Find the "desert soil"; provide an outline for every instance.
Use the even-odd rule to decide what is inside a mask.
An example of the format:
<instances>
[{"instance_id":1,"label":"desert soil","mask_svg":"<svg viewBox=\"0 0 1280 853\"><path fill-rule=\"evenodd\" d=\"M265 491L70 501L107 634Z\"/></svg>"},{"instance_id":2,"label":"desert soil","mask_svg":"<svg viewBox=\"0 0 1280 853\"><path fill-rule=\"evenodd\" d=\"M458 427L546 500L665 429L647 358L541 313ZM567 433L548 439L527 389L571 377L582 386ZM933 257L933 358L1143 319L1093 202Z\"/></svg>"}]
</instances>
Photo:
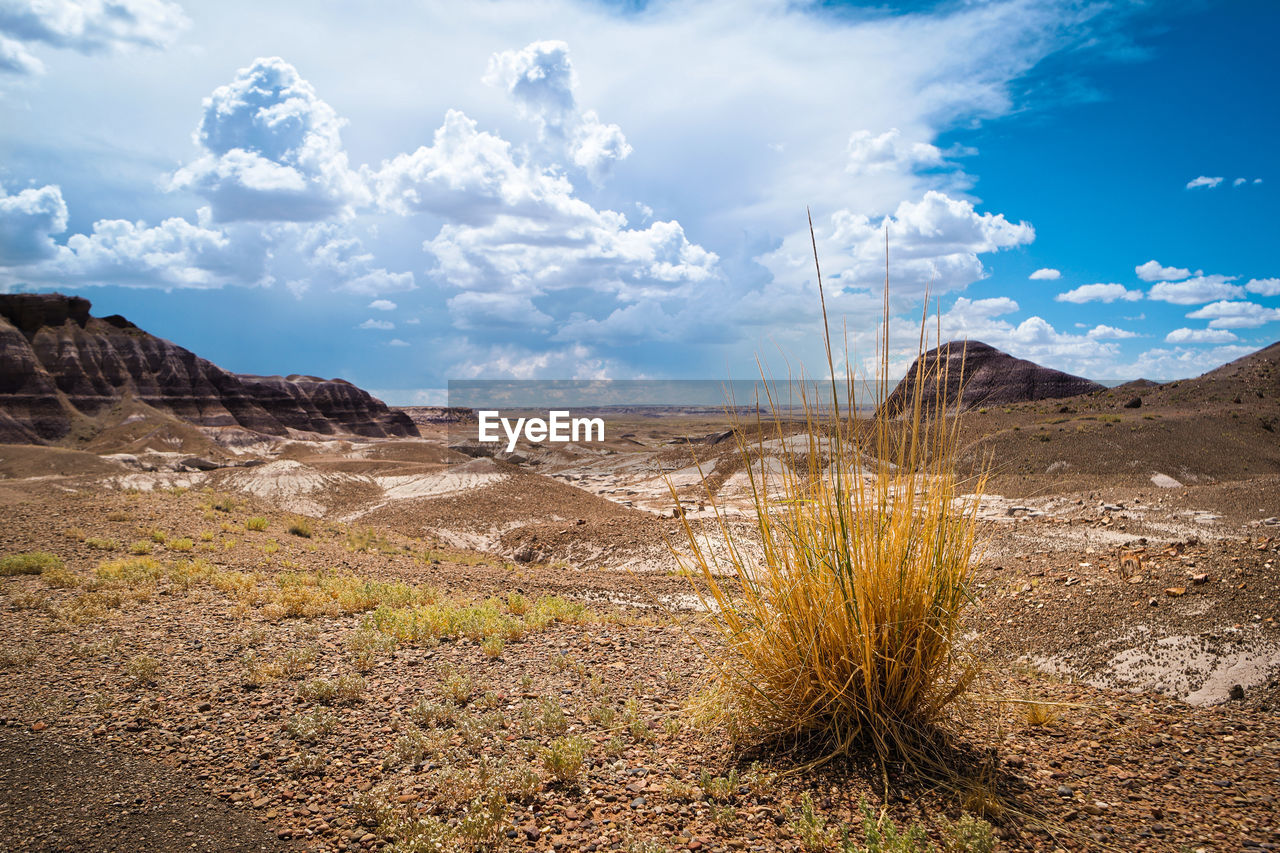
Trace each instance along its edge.
<instances>
[{"instance_id":1,"label":"desert soil","mask_svg":"<svg viewBox=\"0 0 1280 853\"><path fill-rule=\"evenodd\" d=\"M902 825L919 822L938 843L963 810L986 815L1005 850L1222 850L1280 848L1280 612L1280 478L1266 470L1248 478L1189 477L1191 462L1168 474L1177 487L1156 486L1157 460L1124 478L1093 477L1084 457L1071 456L1073 472L1002 472L986 500L971 622L986 651L987 673L947 726L972 786L959 796L920 785L902 768L891 768L891 787L857 761L799 772L797 754L731 744L725 731L699 723L690 704L711 679L717 640L689 581L675 572L663 538L680 535L676 518L659 516L654 471L687 472L694 456L720 464L711 445L669 446L660 431L638 435L634 459L541 454L524 462L458 458L437 441L301 442L273 450L263 465L191 472L161 455L106 458L90 471L66 451L0 448L0 555L43 550L63 559L69 575L0 577L0 775L0 850L375 850L396 843L377 814L458 824L476 795L501 788L509 801L493 843L514 850L801 850L794 817L806 792L823 819L858 826L861 799ZM586 607L494 648L457 634L368 649L370 611L283 615L270 597L306 578L337 575L420 586L452 604L554 596ZM166 566L199 558L210 571L256 583L252 595L204 575L186 583L163 579L95 592L93 579L104 562L134 558L133 547ZM589 746L577 781L556 782L539 753L564 734L584 736ZM349 701L321 697L307 685L364 679ZM733 772L738 788L708 795L701 783ZM1042 445L1061 454L1081 434L1072 427ZM682 505L694 524L706 516L691 485ZM715 478L728 490L737 470L726 460ZM289 532L306 515L311 537ZM1028 408L1023 431L1044 414Z\"/></svg>"}]
</instances>

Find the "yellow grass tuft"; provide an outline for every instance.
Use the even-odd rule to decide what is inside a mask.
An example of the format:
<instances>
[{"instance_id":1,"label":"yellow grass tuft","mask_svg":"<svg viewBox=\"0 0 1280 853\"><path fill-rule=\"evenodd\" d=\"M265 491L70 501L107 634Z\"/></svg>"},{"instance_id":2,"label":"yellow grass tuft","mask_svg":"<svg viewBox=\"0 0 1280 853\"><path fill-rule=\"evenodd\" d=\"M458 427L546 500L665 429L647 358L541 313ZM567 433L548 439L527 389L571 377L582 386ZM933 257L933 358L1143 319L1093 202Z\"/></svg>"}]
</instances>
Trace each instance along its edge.
<instances>
[{"instance_id":1,"label":"yellow grass tuft","mask_svg":"<svg viewBox=\"0 0 1280 853\"><path fill-rule=\"evenodd\" d=\"M961 617L968 603L978 501L986 477L962 485L954 471L958 420L946 417L946 362L929 365L900 418L858 415L854 380L830 380L830 398L819 402L800 382L800 430L792 435L776 405L770 424L758 417L751 433L735 422L739 449L750 477L756 543L735 532L710 488L706 500L719 523L700 533L685 519L686 549L675 552L719 629L723 644L711 652L718 676L701 709L741 738L802 743L814 750L816 764L868 747L879 761L926 759L924 743L947 707L964 693L977 671L961 634ZM879 415L887 398L889 301L887 281L874 396ZM924 402L925 382L933 383L938 403ZM826 333L828 368L835 378L836 362ZM926 350L923 324L918 350ZM845 375L853 377L846 352ZM779 391L765 382L770 396Z\"/></svg>"}]
</instances>

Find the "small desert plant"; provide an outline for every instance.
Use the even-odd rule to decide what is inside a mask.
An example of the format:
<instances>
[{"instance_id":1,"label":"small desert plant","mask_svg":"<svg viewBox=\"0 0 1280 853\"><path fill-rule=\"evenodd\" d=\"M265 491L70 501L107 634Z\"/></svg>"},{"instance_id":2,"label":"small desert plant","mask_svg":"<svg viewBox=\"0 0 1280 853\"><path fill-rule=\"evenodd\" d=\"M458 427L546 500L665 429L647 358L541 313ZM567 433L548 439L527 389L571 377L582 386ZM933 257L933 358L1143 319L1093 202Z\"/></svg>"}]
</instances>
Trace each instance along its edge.
<instances>
[{"instance_id":1,"label":"small desert plant","mask_svg":"<svg viewBox=\"0 0 1280 853\"><path fill-rule=\"evenodd\" d=\"M474 682L471 676L462 673L452 666L443 668L442 673L443 678L441 686L441 692L444 697L459 706L464 705L470 700L474 692Z\"/></svg>"},{"instance_id":2,"label":"small desert plant","mask_svg":"<svg viewBox=\"0 0 1280 853\"><path fill-rule=\"evenodd\" d=\"M305 702L314 702L324 705L351 705L361 701L366 688L366 683L363 677L356 675L344 675L335 680L319 678L306 681L298 688L297 695Z\"/></svg>"},{"instance_id":3,"label":"small desert plant","mask_svg":"<svg viewBox=\"0 0 1280 853\"><path fill-rule=\"evenodd\" d=\"M505 644L503 639L498 636L491 636L484 639L481 643L481 649L488 658L496 658L501 656Z\"/></svg>"},{"instance_id":4,"label":"small desert plant","mask_svg":"<svg viewBox=\"0 0 1280 853\"><path fill-rule=\"evenodd\" d=\"M266 531L268 524L266 517L250 517L245 523L245 529L248 531Z\"/></svg>"},{"instance_id":5,"label":"small desert plant","mask_svg":"<svg viewBox=\"0 0 1280 853\"><path fill-rule=\"evenodd\" d=\"M153 683L160 668L160 661L148 655L140 655L132 658L127 667L127 673L133 684L137 686Z\"/></svg>"},{"instance_id":6,"label":"small desert plant","mask_svg":"<svg viewBox=\"0 0 1280 853\"><path fill-rule=\"evenodd\" d=\"M63 568L63 561L56 556L45 552L29 552L31 553L12 554L0 559L0 576L10 576L24 574L40 574L46 570Z\"/></svg>"},{"instance_id":7,"label":"small desert plant","mask_svg":"<svg viewBox=\"0 0 1280 853\"><path fill-rule=\"evenodd\" d=\"M314 532L310 522L303 518L298 518L291 521L287 528L287 532L292 535L309 539L313 537Z\"/></svg>"},{"instance_id":8,"label":"small desert plant","mask_svg":"<svg viewBox=\"0 0 1280 853\"><path fill-rule=\"evenodd\" d=\"M739 781L736 769L730 769L728 776L712 776L705 768L700 774L699 785L708 800L730 801L736 797Z\"/></svg>"},{"instance_id":9,"label":"small desert plant","mask_svg":"<svg viewBox=\"0 0 1280 853\"><path fill-rule=\"evenodd\" d=\"M194 547L194 543L191 538L180 538L172 539L167 542L167 548L174 551L185 552L191 551Z\"/></svg>"},{"instance_id":10,"label":"small desert plant","mask_svg":"<svg viewBox=\"0 0 1280 853\"><path fill-rule=\"evenodd\" d=\"M129 547L129 553L136 556L143 556L151 554L153 549L153 545L151 541L147 540L139 540L132 543Z\"/></svg>"},{"instance_id":11,"label":"small desert plant","mask_svg":"<svg viewBox=\"0 0 1280 853\"><path fill-rule=\"evenodd\" d=\"M289 719L285 726L286 733L291 737L299 741L307 743L314 743L333 731L337 725L337 719L332 713L325 709L317 706L306 712L296 714Z\"/></svg>"},{"instance_id":12,"label":"small desert plant","mask_svg":"<svg viewBox=\"0 0 1280 853\"><path fill-rule=\"evenodd\" d=\"M114 550L119 547L119 543L113 539L98 537L90 537L85 540L85 544L92 548L99 550Z\"/></svg>"},{"instance_id":13,"label":"small desert plant","mask_svg":"<svg viewBox=\"0 0 1280 853\"><path fill-rule=\"evenodd\" d=\"M44 570L41 574L41 581L48 586L58 588L78 588L82 582L81 577L69 570L60 566L55 566Z\"/></svg>"},{"instance_id":14,"label":"small desert plant","mask_svg":"<svg viewBox=\"0 0 1280 853\"><path fill-rule=\"evenodd\" d=\"M919 358L904 392L893 399L887 394L889 297L886 286L874 419L858 415L856 372L845 355L844 381L831 378L828 401L817 401L804 383L780 393L797 395L805 416L800 434L788 436L781 414L769 425L761 414L750 432L739 422L734 428L748 475L758 549L735 534L710 489L706 500L720 521L714 530L731 547L721 548L683 521L688 549L675 557L698 577L694 588L712 614L724 640L722 651L712 653L718 678L702 707L706 715L726 723L731 733L757 740L807 740L817 749L817 763L868 745L881 762L894 755L916 763L930 761L922 742L946 708L966 690L976 672L962 639L960 618L968 602L978 502L986 478L963 484L955 472L959 420L947 392L963 374L963 360L943 347L938 356ZM827 332L827 368L831 377L839 375ZM780 390L764 383L772 403ZM736 581L737 590L722 582L725 575Z\"/></svg>"},{"instance_id":15,"label":"small desert plant","mask_svg":"<svg viewBox=\"0 0 1280 853\"><path fill-rule=\"evenodd\" d=\"M553 736L563 735L568 729L568 722L560 703L552 697L547 697L542 700L540 721L542 733Z\"/></svg>"},{"instance_id":16,"label":"small desert plant","mask_svg":"<svg viewBox=\"0 0 1280 853\"><path fill-rule=\"evenodd\" d=\"M452 702L436 703L432 702L425 696L420 698L410 710L408 715L413 722L424 729L444 728L454 725L457 715L457 708Z\"/></svg>"},{"instance_id":17,"label":"small desert plant","mask_svg":"<svg viewBox=\"0 0 1280 853\"><path fill-rule=\"evenodd\" d=\"M390 657L395 653L396 639L366 625L355 631L348 637L346 645L355 667L363 672L373 668L380 657Z\"/></svg>"},{"instance_id":18,"label":"small desert plant","mask_svg":"<svg viewBox=\"0 0 1280 853\"><path fill-rule=\"evenodd\" d=\"M541 753L543 766L554 779L565 784L575 783L581 773L583 762L589 747L589 742L577 734L555 738Z\"/></svg>"},{"instance_id":19,"label":"small desert plant","mask_svg":"<svg viewBox=\"0 0 1280 853\"><path fill-rule=\"evenodd\" d=\"M1057 711L1052 704L1037 702L1030 702L1025 705L1025 718L1028 726L1039 728L1049 727L1057 723L1058 717Z\"/></svg>"}]
</instances>

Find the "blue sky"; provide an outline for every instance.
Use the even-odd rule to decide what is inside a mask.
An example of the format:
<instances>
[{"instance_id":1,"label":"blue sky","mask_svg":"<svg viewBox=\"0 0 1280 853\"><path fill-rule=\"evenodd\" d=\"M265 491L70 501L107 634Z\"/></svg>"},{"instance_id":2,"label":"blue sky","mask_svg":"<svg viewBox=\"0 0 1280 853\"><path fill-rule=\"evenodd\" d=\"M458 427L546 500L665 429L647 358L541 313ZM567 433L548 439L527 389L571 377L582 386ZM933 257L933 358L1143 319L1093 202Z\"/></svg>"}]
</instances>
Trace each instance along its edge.
<instances>
[{"instance_id":1,"label":"blue sky","mask_svg":"<svg viewBox=\"0 0 1280 853\"><path fill-rule=\"evenodd\" d=\"M885 228L890 240L893 368L909 364L926 289L940 310L944 337L974 337L1038 362L1101 379L1191 377L1280 338L1280 260L1274 252L1280 178L1275 172L1280 6L1269 2L1118 2L805 3L787 2L625 3L575 0L265 4L236 0L0 0L0 290L58 290L90 297L98 314L117 313L236 372L340 375L397 403L438 402L449 378L742 378L756 374L756 356L821 372L820 325L804 209L812 208L834 325L847 329L855 358L872 354L880 328Z\"/></svg>"}]
</instances>

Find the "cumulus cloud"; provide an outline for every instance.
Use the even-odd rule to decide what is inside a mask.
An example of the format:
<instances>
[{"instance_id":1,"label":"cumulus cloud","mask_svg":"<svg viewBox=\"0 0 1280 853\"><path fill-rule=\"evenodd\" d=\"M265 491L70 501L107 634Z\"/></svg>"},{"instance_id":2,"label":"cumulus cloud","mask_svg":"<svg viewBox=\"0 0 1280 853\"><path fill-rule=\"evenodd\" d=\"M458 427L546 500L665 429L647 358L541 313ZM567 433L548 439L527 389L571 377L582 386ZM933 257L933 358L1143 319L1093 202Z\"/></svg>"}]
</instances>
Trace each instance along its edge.
<instances>
[{"instance_id":1,"label":"cumulus cloud","mask_svg":"<svg viewBox=\"0 0 1280 853\"><path fill-rule=\"evenodd\" d=\"M905 140L899 128L892 128L878 135L866 130L855 131L850 137L847 148L849 157L845 170L854 175L873 174L895 170L909 170L943 165L943 153L935 146L929 143Z\"/></svg>"},{"instance_id":2,"label":"cumulus cloud","mask_svg":"<svg viewBox=\"0 0 1280 853\"><path fill-rule=\"evenodd\" d=\"M1260 295L1265 297L1280 296L1280 278L1268 278L1266 279L1251 279L1244 287L1247 292Z\"/></svg>"},{"instance_id":3,"label":"cumulus cloud","mask_svg":"<svg viewBox=\"0 0 1280 853\"><path fill-rule=\"evenodd\" d=\"M394 338L387 342L387 345L393 347L409 347L410 343L398 338Z\"/></svg>"},{"instance_id":4,"label":"cumulus cloud","mask_svg":"<svg viewBox=\"0 0 1280 853\"><path fill-rule=\"evenodd\" d=\"M49 185L41 187L24 189L13 195L7 194L0 185L0 266L15 266L28 264L54 257L59 249L50 235L61 233L67 229L68 210L58 186Z\"/></svg>"},{"instance_id":5,"label":"cumulus cloud","mask_svg":"<svg viewBox=\"0 0 1280 853\"><path fill-rule=\"evenodd\" d=\"M429 145L385 162L379 170L366 172L381 208L406 215L421 212L437 213L449 219L423 248L435 258L434 275L448 285L470 292L450 301L451 314L468 328L507 325L520 316L536 325L549 315L533 309L530 300L548 293L582 286L627 302L686 289L716 276L718 256L689 241L678 221L652 222L644 228L631 228L621 212L597 209L577 196L568 178L517 154L512 145L501 137L479 130L475 121L452 109Z\"/></svg>"},{"instance_id":6,"label":"cumulus cloud","mask_svg":"<svg viewBox=\"0 0 1280 853\"><path fill-rule=\"evenodd\" d=\"M576 110L575 87L575 75L569 56L569 46L563 41L548 40L533 42L521 49L504 51L491 55L484 80L491 85L503 87L525 115L549 127L561 128L571 119Z\"/></svg>"},{"instance_id":7,"label":"cumulus cloud","mask_svg":"<svg viewBox=\"0 0 1280 853\"><path fill-rule=\"evenodd\" d=\"M890 244L890 272L896 298L915 299L928 290L936 295L958 290L988 274L979 256L1033 242L1036 231L1028 222L1010 222L1004 215L977 211L972 203L931 189L918 201L902 201L893 213L877 220L844 208L834 213L827 224L816 227L819 252L832 292L879 291L885 276L885 236L887 227ZM787 236L781 247L756 259L772 273L776 283L766 286L766 294L776 293L778 298L811 300L813 295L796 289L796 283L809 280L814 265L808 232Z\"/></svg>"},{"instance_id":8,"label":"cumulus cloud","mask_svg":"<svg viewBox=\"0 0 1280 853\"><path fill-rule=\"evenodd\" d=\"M581 111L576 98L576 75L570 59L568 45L562 41L537 41L521 49L499 52L491 56L484 82L503 88L524 116L536 122L543 137L563 144L569 161L587 174L593 182L599 183L606 178L615 163L628 157L633 151L619 125L603 123L595 110Z\"/></svg>"},{"instance_id":9,"label":"cumulus cloud","mask_svg":"<svg viewBox=\"0 0 1280 853\"><path fill-rule=\"evenodd\" d=\"M404 215L429 211L468 225L490 224L499 214L566 220L578 218L589 212L589 205L573 197L571 183L562 175L556 175L527 162L518 161L510 143L498 136L478 130L476 122L460 111L449 110L442 126L435 131L432 144L384 162L380 169L367 174L381 208Z\"/></svg>"},{"instance_id":10,"label":"cumulus cloud","mask_svg":"<svg viewBox=\"0 0 1280 853\"><path fill-rule=\"evenodd\" d=\"M1280 319L1280 309L1269 308L1247 301L1224 301L1212 303L1185 315L1190 319L1210 320L1209 327L1213 329L1227 329L1256 328Z\"/></svg>"},{"instance_id":11,"label":"cumulus cloud","mask_svg":"<svg viewBox=\"0 0 1280 853\"><path fill-rule=\"evenodd\" d=\"M1177 282L1157 282L1148 293L1149 299L1180 305L1196 305L1216 300L1236 298L1243 295L1244 291L1240 286L1231 283L1236 277L1219 275L1198 275L1192 278Z\"/></svg>"},{"instance_id":12,"label":"cumulus cloud","mask_svg":"<svg viewBox=\"0 0 1280 853\"><path fill-rule=\"evenodd\" d=\"M141 221L103 220L95 222L91 234L75 234L69 237L57 257L40 268L39 273L45 280L140 287L211 289L232 285L264 285L272 282L266 266L275 236L253 229L232 235L223 230L203 227L174 216L151 228Z\"/></svg>"},{"instance_id":13,"label":"cumulus cloud","mask_svg":"<svg viewBox=\"0 0 1280 853\"><path fill-rule=\"evenodd\" d=\"M1029 275L1029 280L1058 280L1061 276L1061 272L1053 268L1042 268L1036 270Z\"/></svg>"},{"instance_id":14,"label":"cumulus cloud","mask_svg":"<svg viewBox=\"0 0 1280 853\"><path fill-rule=\"evenodd\" d=\"M334 224L321 224L308 229L297 242L298 250L303 256L312 276L330 288L368 296L405 292L417 289L412 272L392 272L378 265L375 255L365 249L362 241L343 226ZM386 311L379 303L395 305L387 300L376 300L370 305Z\"/></svg>"},{"instance_id":15,"label":"cumulus cloud","mask_svg":"<svg viewBox=\"0 0 1280 853\"><path fill-rule=\"evenodd\" d=\"M1138 333L1131 331L1103 324L1100 324L1090 329L1086 334L1087 337L1099 340L1117 340L1130 339L1139 337Z\"/></svg>"},{"instance_id":16,"label":"cumulus cloud","mask_svg":"<svg viewBox=\"0 0 1280 853\"><path fill-rule=\"evenodd\" d=\"M1200 176L1193 179L1186 184L1186 189L1207 188L1215 188L1223 182L1223 177L1216 177Z\"/></svg>"},{"instance_id":17,"label":"cumulus cloud","mask_svg":"<svg viewBox=\"0 0 1280 853\"><path fill-rule=\"evenodd\" d=\"M10 74L24 76L43 74L45 69L44 64L27 50L25 46L19 42L0 35L0 74Z\"/></svg>"},{"instance_id":18,"label":"cumulus cloud","mask_svg":"<svg viewBox=\"0 0 1280 853\"><path fill-rule=\"evenodd\" d=\"M1225 329L1201 329L1179 328L1168 333L1165 338L1165 342L1179 344L1191 343L1198 344L1220 344L1233 342L1239 339L1237 335Z\"/></svg>"},{"instance_id":19,"label":"cumulus cloud","mask_svg":"<svg viewBox=\"0 0 1280 853\"><path fill-rule=\"evenodd\" d=\"M28 50L32 45L39 44L86 54L93 54L133 47L162 48L168 46L189 23L179 5L165 0L3 0L0 4L0 73L27 75L41 73L44 65Z\"/></svg>"},{"instance_id":20,"label":"cumulus cloud","mask_svg":"<svg viewBox=\"0 0 1280 853\"><path fill-rule=\"evenodd\" d=\"M386 299L376 299L369 303L368 307L373 310L390 311L394 311L397 307L396 303Z\"/></svg>"},{"instance_id":21,"label":"cumulus cloud","mask_svg":"<svg viewBox=\"0 0 1280 853\"><path fill-rule=\"evenodd\" d=\"M504 329L546 329L555 322L550 316L538 309L528 295L519 293L481 292L469 291L457 295L448 300L448 305L455 327L466 330L485 329L493 330Z\"/></svg>"},{"instance_id":22,"label":"cumulus cloud","mask_svg":"<svg viewBox=\"0 0 1280 853\"><path fill-rule=\"evenodd\" d=\"M1225 345L1207 349L1195 347L1155 348L1140 354L1134 364L1125 369L1125 374L1158 379L1177 379L1195 376L1251 353L1253 348L1241 345Z\"/></svg>"},{"instance_id":23,"label":"cumulus cloud","mask_svg":"<svg viewBox=\"0 0 1280 853\"><path fill-rule=\"evenodd\" d=\"M340 214L368 200L368 192L358 174L351 170L339 134L344 122L292 65L277 57L258 59L238 72L232 83L217 88L204 102L204 113L194 138L204 153L197 160L179 169L172 178L172 187L190 190L209 199L215 221L318 221Z\"/></svg>"},{"instance_id":24,"label":"cumulus cloud","mask_svg":"<svg viewBox=\"0 0 1280 853\"><path fill-rule=\"evenodd\" d=\"M1146 282L1169 281L1177 281L1190 277L1193 273L1188 269L1182 268L1166 267L1153 259L1135 267L1135 271L1139 278Z\"/></svg>"},{"instance_id":25,"label":"cumulus cloud","mask_svg":"<svg viewBox=\"0 0 1280 853\"><path fill-rule=\"evenodd\" d=\"M373 330L391 330L395 328L395 324L392 322L370 318L358 325L358 329Z\"/></svg>"},{"instance_id":26,"label":"cumulus cloud","mask_svg":"<svg viewBox=\"0 0 1280 853\"><path fill-rule=\"evenodd\" d=\"M1054 296L1056 301L1080 304L1095 302L1111 303L1118 300L1127 301L1136 301L1142 299L1143 293L1139 290L1130 290L1118 283L1095 283L1081 286Z\"/></svg>"}]
</instances>

